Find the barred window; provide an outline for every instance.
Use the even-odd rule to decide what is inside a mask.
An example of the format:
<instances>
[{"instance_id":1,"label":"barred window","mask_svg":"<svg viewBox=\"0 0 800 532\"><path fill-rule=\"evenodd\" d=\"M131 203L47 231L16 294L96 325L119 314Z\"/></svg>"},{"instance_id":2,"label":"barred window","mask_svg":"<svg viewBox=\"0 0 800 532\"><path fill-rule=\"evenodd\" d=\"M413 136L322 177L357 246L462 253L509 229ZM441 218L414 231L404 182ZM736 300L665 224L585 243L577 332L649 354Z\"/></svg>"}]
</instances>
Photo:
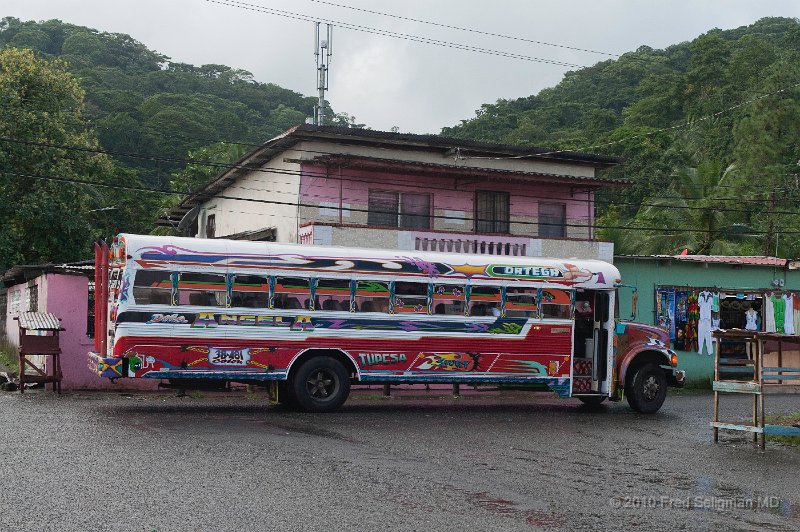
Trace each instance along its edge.
<instances>
[{"instance_id":1,"label":"barred window","mask_svg":"<svg viewBox=\"0 0 800 532\"><path fill-rule=\"evenodd\" d=\"M29 301L28 310L31 312L39 312L38 299L38 284L33 284L28 287L29 297Z\"/></svg>"},{"instance_id":2,"label":"barred window","mask_svg":"<svg viewBox=\"0 0 800 532\"><path fill-rule=\"evenodd\" d=\"M479 233L509 233L510 208L510 200L509 193L505 192L489 191L477 191L475 198L475 231Z\"/></svg>"},{"instance_id":3,"label":"barred window","mask_svg":"<svg viewBox=\"0 0 800 532\"><path fill-rule=\"evenodd\" d=\"M566 204L562 203L539 203L539 236L553 238L562 238L566 236Z\"/></svg>"},{"instance_id":4,"label":"barred window","mask_svg":"<svg viewBox=\"0 0 800 532\"><path fill-rule=\"evenodd\" d=\"M369 190L368 224L372 226L385 226L412 229L430 229L430 222L431 196L427 194L389 191Z\"/></svg>"}]
</instances>

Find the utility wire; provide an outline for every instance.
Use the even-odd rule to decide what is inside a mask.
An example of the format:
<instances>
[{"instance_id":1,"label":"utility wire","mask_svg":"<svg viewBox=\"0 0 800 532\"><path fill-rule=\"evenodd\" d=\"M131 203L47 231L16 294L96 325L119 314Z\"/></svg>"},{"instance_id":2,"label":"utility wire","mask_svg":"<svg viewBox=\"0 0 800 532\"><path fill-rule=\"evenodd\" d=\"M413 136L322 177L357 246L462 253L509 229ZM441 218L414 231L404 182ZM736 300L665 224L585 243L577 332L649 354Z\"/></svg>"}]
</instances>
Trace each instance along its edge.
<instances>
[{"instance_id":1,"label":"utility wire","mask_svg":"<svg viewBox=\"0 0 800 532\"><path fill-rule=\"evenodd\" d=\"M182 193L172 191L141 186L110 184L60 176L42 175L18 172L10 172L6 171L1 174L29 179L68 183L130 191L158 193L164 195L173 195L182 196ZM567 227L625 230L634 231L655 231L670 234L690 232L695 233L718 233L722 231L687 228L646 227L636 226L618 226L579 224L572 224L566 223L557 225ZM308 204L300 202L288 202L231 196L215 194L205 194L202 196L212 199L226 199L251 203L298 207L306 207L319 208L319 204ZM470 218L434 214L426 217L434 219L455 219L461 222L466 221L495 221L492 219ZM333 210L346 210L352 212L364 212L369 213L370 209L329 207ZM555 225L545 222L516 221L512 223L522 225ZM740 234L754 236L772 234L775 232L755 231L744 231ZM781 231L781 234L800 234L800 230L796 231ZM394 214L394 211L384 211L389 214ZM372 212L385 212L372 210Z\"/></svg>"},{"instance_id":2,"label":"utility wire","mask_svg":"<svg viewBox=\"0 0 800 532\"><path fill-rule=\"evenodd\" d=\"M378 29L345 22L326 19L310 15L271 8L234 0L204 0L210 3L299 20L314 22L323 22L347 29L372 34L385 36L427 44L509 58L573 68L586 68L586 65L582 65L555 60L484 48L465 44L446 41L387 30Z\"/></svg>"},{"instance_id":3,"label":"utility wire","mask_svg":"<svg viewBox=\"0 0 800 532\"><path fill-rule=\"evenodd\" d=\"M613 57L620 57L620 54L616 54L589 49L554 43L535 40L509 35L458 26L393 14L355 7L322 0L308 0L312 2L366 13L434 26L449 29L518 41L523 42L578 51L586 52Z\"/></svg>"},{"instance_id":4,"label":"utility wire","mask_svg":"<svg viewBox=\"0 0 800 532\"><path fill-rule=\"evenodd\" d=\"M0 137L0 142L6 142L32 146L67 150L165 162L173 162L225 169L240 169L267 174L307 177L385 185L385 181L366 179L362 176L349 174L335 175L328 172L316 172L308 170L296 170L256 168L245 165L190 159L154 156L150 155L76 146L16 139L8 137ZM664 205L660 203L603 201L595 199L571 198L569 202L576 203L601 204L619 206L642 207L657 207L666 209L707 210L707 208L688 205ZM737 197L704 198L710 201L745 203L751 203L762 206L769 201L749 199ZM437 196L444 197L459 198L449 189L431 187L427 189L437 192ZM518 193L513 196L553 201L559 200L552 196ZM750 209L716 208L722 212L740 212L755 214ZM229 184L228 189L238 189L259 192L266 190ZM289 182L268 181L254 179L269 185L294 184ZM772 211L773 214L800 215L798 211ZM318 197L322 199L337 199L322 195L307 195L307 197ZM176 192L182 195L199 195L196 193ZM344 187L348 190L359 191L363 189ZM315 152L334 156L331 152ZM270 193L283 193L274 191ZM414 161L404 161L410 163Z\"/></svg>"},{"instance_id":5,"label":"utility wire","mask_svg":"<svg viewBox=\"0 0 800 532\"><path fill-rule=\"evenodd\" d=\"M800 86L800 81L789 86L767 93L762 94L749 100L730 106L717 112L671 126L657 129L652 131L629 136L619 140L608 142L587 147L567 150L556 150L542 153L538 153L534 156L543 156L575 151L588 152L593 149L611 146L639 138L648 137L660 133L685 128L706 121L716 118L724 114L766 98L787 92L799 86ZM497 160L520 159L532 157L535 155L521 155L519 156L493 157L483 157L479 156L463 157L465 159L486 159Z\"/></svg>"}]
</instances>

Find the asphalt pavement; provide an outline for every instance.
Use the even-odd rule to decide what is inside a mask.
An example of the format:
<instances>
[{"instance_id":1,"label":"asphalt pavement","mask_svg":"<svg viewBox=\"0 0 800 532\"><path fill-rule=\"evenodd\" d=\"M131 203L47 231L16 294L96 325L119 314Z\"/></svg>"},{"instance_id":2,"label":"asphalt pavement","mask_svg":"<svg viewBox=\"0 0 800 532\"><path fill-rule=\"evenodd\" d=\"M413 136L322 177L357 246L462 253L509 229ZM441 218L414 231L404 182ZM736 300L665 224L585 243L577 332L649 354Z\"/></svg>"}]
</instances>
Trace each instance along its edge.
<instances>
[{"instance_id":1,"label":"asphalt pavement","mask_svg":"<svg viewBox=\"0 0 800 532\"><path fill-rule=\"evenodd\" d=\"M592 409L542 393L515 391L483 391L454 398L443 390L396 391L388 400L376 389L355 391L340 413L304 414L269 406L264 394L241 391L196 393L177 398L174 393L142 394L74 393L57 396L49 392L0 393L0 530L71 530L193 531L204 530L670 530L800 530L800 447L768 442L766 453L755 449L746 436L723 432L720 444L713 444L710 427L712 395L687 393L670 396L658 415L637 415L623 403ZM723 403L722 418L744 420L750 410L748 397L728 396ZM800 395L767 397L769 413L800 412Z\"/></svg>"}]
</instances>

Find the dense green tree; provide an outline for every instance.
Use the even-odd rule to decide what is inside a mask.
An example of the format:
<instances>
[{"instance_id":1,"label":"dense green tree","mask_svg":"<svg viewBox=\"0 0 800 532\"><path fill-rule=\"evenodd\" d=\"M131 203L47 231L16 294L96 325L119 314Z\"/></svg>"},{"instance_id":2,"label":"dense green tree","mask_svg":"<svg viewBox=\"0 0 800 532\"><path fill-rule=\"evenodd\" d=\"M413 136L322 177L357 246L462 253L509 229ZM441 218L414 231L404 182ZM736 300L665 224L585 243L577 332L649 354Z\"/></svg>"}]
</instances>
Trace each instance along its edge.
<instances>
[{"instance_id":1,"label":"dense green tree","mask_svg":"<svg viewBox=\"0 0 800 532\"><path fill-rule=\"evenodd\" d=\"M707 161L693 168L682 168L672 176L672 184L657 196L647 198L629 225L630 231L619 231L616 235L623 249L630 252L647 254L678 253L685 248L692 254L730 254L748 240L752 243L753 229L741 223L744 217L740 209L719 209L720 199L730 195L729 187L735 182L736 168L732 165L724 169L719 161ZM661 230L641 230L645 228Z\"/></svg>"},{"instance_id":2,"label":"dense green tree","mask_svg":"<svg viewBox=\"0 0 800 532\"><path fill-rule=\"evenodd\" d=\"M0 145L0 195L3 199L0 205L0 270L16 263L43 262L80 259L86 256L86 247L92 238L92 226L86 214L92 207L101 206L86 187L30 178L23 175L57 176L101 181L111 173L111 166L106 157L84 153L67 153L63 151L2 141ZM61 62L48 63L35 57L31 51L11 48L0 51L0 106L5 110L0 115L0 136L21 140L95 147L97 142L86 131L82 116L83 92L76 80L66 70L66 66Z\"/></svg>"},{"instance_id":3,"label":"dense green tree","mask_svg":"<svg viewBox=\"0 0 800 532\"><path fill-rule=\"evenodd\" d=\"M607 175L632 179L633 187L600 192L598 196L598 218L607 226L645 225L645 221L679 228L701 223L720 229L735 223L749 225L760 234L758 240L715 229L713 243L686 234L677 239L664 233L620 229L600 232L617 243L619 251L632 250L671 253L681 246L694 250L713 250L743 253L775 253L775 242L785 256L800 256L800 238L795 237L800 215L784 213L800 210L799 178L800 142L800 87L772 95L774 91L800 83L800 20L772 17L732 30L712 30L696 39L660 50L643 47L619 57L565 75L560 83L535 95L483 105L473 118L441 131L445 135L479 140L602 152L623 157L625 165L607 171ZM684 167L695 167L703 175L711 163L697 164L693 161L713 161L723 169L735 162L737 176L719 190L723 199L709 203L706 208L729 214L705 220L693 220L678 206L700 201L677 192ZM644 200L660 202L659 206L644 211L635 207ZM730 208L742 211L733 217Z\"/></svg>"}]
</instances>

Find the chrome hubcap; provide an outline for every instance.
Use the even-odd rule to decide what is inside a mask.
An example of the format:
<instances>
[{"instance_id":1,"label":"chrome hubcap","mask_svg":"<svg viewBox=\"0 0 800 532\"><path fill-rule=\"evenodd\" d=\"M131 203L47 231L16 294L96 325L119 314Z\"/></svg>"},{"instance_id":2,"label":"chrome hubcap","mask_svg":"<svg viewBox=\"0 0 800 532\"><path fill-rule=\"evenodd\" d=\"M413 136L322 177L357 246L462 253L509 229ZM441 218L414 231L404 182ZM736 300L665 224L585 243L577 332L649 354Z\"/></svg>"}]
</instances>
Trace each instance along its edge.
<instances>
[{"instance_id":1,"label":"chrome hubcap","mask_svg":"<svg viewBox=\"0 0 800 532\"><path fill-rule=\"evenodd\" d=\"M307 381L307 390L310 396L319 399L326 399L334 392L336 385L336 379L334 375L326 370L317 370L310 375Z\"/></svg>"},{"instance_id":2,"label":"chrome hubcap","mask_svg":"<svg viewBox=\"0 0 800 532\"><path fill-rule=\"evenodd\" d=\"M646 379L643 384L643 394L646 400L650 401L655 400L658 394L659 390L659 385L657 379L653 375L649 375Z\"/></svg>"}]
</instances>

